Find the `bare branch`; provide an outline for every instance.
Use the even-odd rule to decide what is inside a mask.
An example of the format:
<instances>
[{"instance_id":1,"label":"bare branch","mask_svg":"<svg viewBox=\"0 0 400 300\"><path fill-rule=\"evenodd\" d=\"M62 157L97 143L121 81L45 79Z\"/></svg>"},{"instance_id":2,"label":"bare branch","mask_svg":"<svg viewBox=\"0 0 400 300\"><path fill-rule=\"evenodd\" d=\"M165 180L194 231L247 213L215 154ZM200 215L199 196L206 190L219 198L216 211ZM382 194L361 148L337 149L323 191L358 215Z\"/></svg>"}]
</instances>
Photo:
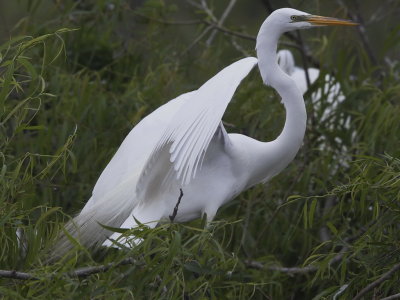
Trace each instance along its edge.
<instances>
[{"instance_id":1,"label":"bare branch","mask_svg":"<svg viewBox=\"0 0 400 300\"><path fill-rule=\"evenodd\" d=\"M327 215L333 206L334 201L335 197L333 195L329 195L331 196L326 197L325 203L323 208L322 217L323 218ZM327 227L328 226L324 226L320 228L319 232L320 240L323 242L329 241L331 238L329 231Z\"/></svg>"},{"instance_id":2,"label":"bare branch","mask_svg":"<svg viewBox=\"0 0 400 300\"><path fill-rule=\"evenodd\" d=\"M29 273L21 272L13 270L0 270L0 278L8 278L22 280L38 280L38 278Z\"/></svg>"},{"instance_id":3,"label":"bare branch","mask_svg":"<svg viewBox=\"0 0 400 300\"><path fill-rule=\"evenodd\" d=\"M234 123L230 123L223 121L222 122L225 127L236 128L236 125L232 124Z\"/></svg>"},{"instance_id":4,"label":"bare branch","mask_svg":"<svg viewBox=\"0 0 400 300\"><path fill-rule=\"evenodd\" d=\"M238 32L230 30L215 23L210 22L205 20L204 23L205 23L222 32L230 35L239 37L243 39L254 41L256 41L256 37L243 33Z\"/></svg>"},{"instance_id":5,"label":"bare branch","mask_svg":"<svg viewBox=\"0 0 400 300\"><path fill-rule=\"evenodd\" d=\"M261 262L250 260L245 260L244 262L247 267L260 270L265 269L273 271L277 271L285 273L294 274L303 274L316 271L319 269L316 267L311 265L304 267L289 267L271 266L265 267Z\"/></svg>"},{"instance_id":6,"label":"bare branch","mask_svg":"<svg viewBox=\"0 0 400 300\"><path fill-rule=\"evenodd\" d=\"M194 7L200 9L202 8L200 4L199 4L195 1L191 0L187 0L185 1Z\"/></svg>"},{"instance_id":7,"label":"bare branch","mask_svg":"<svg viewBox=\"0 0 400 300\"><path fill-rule=\"evenodd\" d=\"M202 20L196 20L178 21L166 20L154 18L139 13L135 11L132 11L133 14L140 17L159 23L167 25L195 25L204 23L204 21Z\"/></svg>"},{"instance_id":8,"label":"bare branch","mask_svg":"<svg viewBox=\"0 0 400 300\"><path fill-rule=\"evenodd\" d=\"M194 7L201 10L206 13L213 22L217 22L218 21L216 17L214 15L212 11L208 6L206 1L205 0L201 0L201 4L197 3L196 1L190 0L186 0L186 2L187 2Z\"/></svg>"},{"instance_id":9,"label":"bare branch","mask_svg":"<svg viewBox=\"0 0 400 300\"><path fill-rule=\"evenodd\" d=\"M248 267L258 269L265 269L273 271L277 271L290 274L305 274L310 272L314 272L318 270L318 267L314 265L310 265L303 267L290 267L270 266L266 266L260 262L251 260L246 260L245 263ZM348 237L343 240L344 243L348 243L358 239L370 228L378 221L374 220L366 227L361 228L359 232L352 236ZM329 265L332 265L341 261L346 253L349 249L349 246L344 245L340 251L329 261Z\"/></svg>"},{"instance_id":10,"label":"bare branch","mask_svg":"<svg viewBox=\"0 0 400 300\"><path fill-rule=\"evenodd\" d=\"M203 9L211 19L215 22L217 22L217 18L214 15L212 11L208 6L206 0L201 0L201 6Z\"/></svg>"},{"instance_id":11,"label":"bare branch","mask_svg":"<svg viewBox=\"0 0 400 300\"><path fill-rule=\"evenodd\" d=\"M317 271L318 267L314 265L310 265L303 267L291 267L269 266L265 266L261 263L257 261L246 260L245 263L248 267L256 269L265 269L273 271L278 271L283 273L296 274L304 274ZM329 265L335 264L336 263L342 260L345 253L348 249L348 247L344 246L339 253L335 256L329 261Z\"/></svg>"},{"instance_id":12,"label":"bare branch","mask_svg":"<svg viewBox=\"0 0 400 300\"><path fill-rule=\"evenodd\" d=\"M180 194L176 205L173 211L173 214L169 216L170 221L173 222L177 214L180 203L183 196L183 192L181 187L180 190Z\"/></svg>"},{"instance_id":13,"label":"bare branch","mask_svg":"<svg viewBox=\"0 0 400 300\"><path fill-rule=\"evenodd\" d=\"M132 258L127 258L117 263L111 263L103 265L98 266L86 267L80 268L70 272L64 273L64 275L71 277L78 277L78 278L90 276L90 275L99 273L103 273L114 267L125 265L134 264L138 264L138 261ZM6 270L0 270L0 278L7 278L23 280L39 280L41 279L30 273ZM55 277L55 274L49 276L50 278Z\"/></svg>"},{"instance_id":14,"label":"bare branch","mask_svg":"<svg viewBox=\"0 0 400 300\"><path fill-rule=\"evenodd\" d=\"M233 36L238 37L245 40L256 41L256 37L248 34L230 30L224 27L220 26L214 22L209 21L205 20L196 20L180 21L164 20L152 18L135 12L136 15L150 20L161 24L170 25L193 25L204 24L209 25L187 48L184 52L185 53L189 51L207 34L210 29L215 29L224 33ZM286 47L290 47L295 49L300 50L300 47L294 43L280 42L280 44ZM312 66L319 66L318 62L314 62ZM307 54L306 53L307 59L311 58Z\"/></svg>"},{"instance_id":15,"label":"bare branch","mask_svg":"<svg viewBox=\"0 0 400 300\"><path fill-rule=\"evenodd\" d=\"M378 286L386 280L390 278L394 273L400 270L400 263L394 265L389 271L385 273L378 279L368 285L357 294L353 299L354 300L360 299L367 293L371 290ZM396 298L391 298L394 299Z\"/></svg>"},{"instance_id":16,"label":"bare branch","mask_svg":"<svg viewBox=\"0 0 400 300\"><path fill-rule=\"evenodd\" d=\"M305 47L302 39L300 31L297 31L297 37L299 42L300 50L302 57L302 59L303 67L306 79L307 86L307 90L310 88L311 84L309 73L308 63L307 60Z\"/></svg>"},{"instance_id":17,"label":"bare branch","mask_svg":"<svg viewBox=\"0 0 400 300\"><path fill-rule=\"evenodd\" d=\"M199 44L199 42L212 28L212 26L208 26L187 48L183 51L183 54L185 54L191 50L198 42Z\"/></svg>"},{"instance_id":18,"label":"bare branch","mask_svg":"<svg viewBox=\"0 0 400 300\"><path fill-rule=\"evenodd\" d=\"M251 56L248 51L245 50L242 46L238 44L235 37L232 37L231 42L233 47L239 52L243 55L247 57L247 56Z\"/></svg>"},{"instance_id":19,"label":"bare branch","mask_svg":"<svg viewBox=\"0 0 400 300\"><path fill-rule=\"evenodd\" d=\"M387 300L400 299L400 293L399 293L383 298L379 299L381 300Z\"/></svg>"},{"instance_id":20,"label":"bare branch","mask_svg":"<svg viewBox=\"0 0 400 300\"><path fill-rule=\"evenodd\" d=\"M377 65L378 63L375 53L374 53L370 44L368 36L367 36L363 18L362 17L359 13L354 13L350 11L345 3L341 0L336 0L336 1L346 12L348 17L358 23L360 25L355 27L361 39L361 41L366 51L368 56L373 64Z\"/></svg>"},{"instance_id":21,"label":"bare branch","mask_svg":"<svg viewBox=\"0 0 400 300\"><path fill-rule=\"evenodd\" d=\"M222 15L220 19L217 23L218 26L222 26L232 9L236 2L236 0L230 0L230 1L228 5ZM210 35L206 43L207 46L210 46L216 35L217 31L218 30L213 30Z\"/></svg>"},{"instance_id":22,"label":"bare branch","mask_svg":"<svg viewBox=\"0 0 400 300\"><path fill-rule=\"evenodd\" d=\"M103 273L114 267L116 267L124 265L137 264L137 260L134 259L130 257L129 257L117 263L109 263L105 265L86 267L80 268L74 271L67 273L70 277L85 277L98 273Z\"/></svg>"}]
</instances>

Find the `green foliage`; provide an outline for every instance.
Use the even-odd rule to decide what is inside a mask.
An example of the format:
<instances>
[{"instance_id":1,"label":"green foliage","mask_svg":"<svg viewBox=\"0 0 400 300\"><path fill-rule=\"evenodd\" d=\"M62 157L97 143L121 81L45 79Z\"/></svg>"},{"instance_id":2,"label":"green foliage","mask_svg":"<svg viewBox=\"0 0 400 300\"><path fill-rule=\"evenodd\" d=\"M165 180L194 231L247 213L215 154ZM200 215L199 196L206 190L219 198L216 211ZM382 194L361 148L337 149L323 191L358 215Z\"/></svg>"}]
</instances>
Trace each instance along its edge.
<instances>
[{"instance_id":1,"label":"green foliage","mask_svg":"<svg viewBox=\"0 0 400 300\"><path fill-rule=\"evenodd\" d=\"M146 115L171 98L196 88L222 68L247 53L253 53L254 43L218 33L210 46L205 41L208 35L197 43L192 43L206 28L204 24L170 25L170 20L205 19L205 14L177 0L172 6L168 1L155 0L129 5L124 1L100 1L29 1L27 7L16 1L14 7L28 10L30 16L17 21L10 40L3 38L0 53L0 269L26 271L39 279L30 281L0 278L0 295L6 299L54 298L131 299L350 299L399 262L400 182L400 66L395 60L400 46L396 28L377 34L383 43L373 46L379 64L374 64L355 31L340 29L320 30L304 33L303 38L322 65L320 78L305 96L309 117L308 128L303 146L293 163L282 173L265 185L256 186L221 208L214 223L206 228L203 219L184 224L164 224L154 229L143 227L124 232L126 236L140 237L144 241L131 249L104 249L94 254L78 246L71 256L51 265L43 263L63 223L79 210L90 196L94 183L130 129ZM253 71L239 88L225 115L228 131L243 133L261 140L272 140L279 134L284 122L284 111L275 92L263 85L257 71ZM346 98L329 117L321 119L324 109L329 106L326 95L322 94L318 105L312 105L310 98L324 83L322 79L332 70L340 83ZM255 34L265 15L255 20L245 14L251 9L236 12L236 20L227 21L227 27ZM400 273L396 273L367 294L365 299L385 297L399 292ZM127 257L134 257L137 263L114 266L107 271L80 278L69 274L80 267L122 262ZM321 5L321 14L329 14L330 5L315 0L303 5L292 0L298 9L314 11L317 4ZM210 0L210 6L218 16L227 4ZM238 0L238 7L258 10L256 4ZM310 271L290 272L278 266L311 268ZM392 5L388 0L375 5ZM295 52L299 64L301 56Z\"/></svg>"}]
</instances>

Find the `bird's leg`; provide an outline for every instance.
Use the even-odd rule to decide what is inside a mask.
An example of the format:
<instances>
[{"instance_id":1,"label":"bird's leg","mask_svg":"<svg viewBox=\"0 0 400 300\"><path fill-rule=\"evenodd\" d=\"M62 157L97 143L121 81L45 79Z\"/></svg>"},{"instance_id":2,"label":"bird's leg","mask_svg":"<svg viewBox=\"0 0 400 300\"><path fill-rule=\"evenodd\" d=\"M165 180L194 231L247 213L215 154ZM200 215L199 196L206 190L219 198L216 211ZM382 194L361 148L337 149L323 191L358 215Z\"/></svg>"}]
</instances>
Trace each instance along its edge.
<instances>
[{"instance_id":1,"label":"bird's leg","mask_svg":"<svg viewBox=\"0 0 400 300\"><path fill-rule=\"evenodd\" d=\"M171 222L171 224L174 220L177 214L180 203L183 196L183 192L181 187L180 189L180 193L176 206L174 208L172 215L169 216L169 218Z\"/></svg>"}]
</instances>

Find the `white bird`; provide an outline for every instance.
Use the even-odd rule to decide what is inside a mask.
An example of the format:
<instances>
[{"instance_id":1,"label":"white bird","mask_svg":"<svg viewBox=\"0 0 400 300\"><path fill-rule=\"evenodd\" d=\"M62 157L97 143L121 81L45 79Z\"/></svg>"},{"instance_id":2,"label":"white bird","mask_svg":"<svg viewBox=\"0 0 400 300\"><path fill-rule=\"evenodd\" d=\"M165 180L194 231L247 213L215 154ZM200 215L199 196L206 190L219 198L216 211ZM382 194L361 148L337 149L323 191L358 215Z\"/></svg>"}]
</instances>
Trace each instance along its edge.
<instances>
[{"instance_id":1,"label":"white bird","mask_svg":"<svg viewBox=\"0 0 400 300\"><path fill-rule=\"evenodd\" d=\"M319 111L321 116L320 121L325 121L334 114L338 104L344 101L345 97L342 92L340 85L333 76L326 74L324 78L323 90L321 87L311 95L311 100L314 106L314 110ZM309 87L307 83L306 70L296 66L293 55L289 50L284 49L278 51L277 56L279 66L293 79L303 95L308 91ZM307 68L308 77L311 85L317 80L320 74L320 70L316 68ZM322 105L321 101L324 101L326 105Z\"/></svg>"},{"instance_id":2,"label":"white bird","mask_svg":"<svg viewBox=\"0 0 400 300\"><path fill-rule=\"evenodd\" d=\"M113 227L131 228L137 226L135 219L151 227L173 214L181 189L184 193L173 221L182 222L191 220L206 214L208 221L212 221L219 207L243 191L257 184L268 180L283 170L294 158L302 143L306 126L306 111L302 94L296 84L277 64L277 46L279 38L284 32L324 25L357 25L350 21L312 15L295 9L285 8L274 11L263 23L257 37L256 48L258 58L248 57L229 65L205 83L197 90L183 94L163 105L145 118L133 128L99 178L95 186L91 197L78 216L65 228L85 246L110 245L120 234L111 232L100 226L102 224ZM242 134L228 134L222 124L221 119L240 82L257 63L264 83L273 87L280 95L286 110L286 120L283 130L276 140L269 142L261 142ZM69 248L69 241L65 238L57 244L55 252L58 256ZM118 239L122 244L126 240Z\"/></svg>"}]
</instances>

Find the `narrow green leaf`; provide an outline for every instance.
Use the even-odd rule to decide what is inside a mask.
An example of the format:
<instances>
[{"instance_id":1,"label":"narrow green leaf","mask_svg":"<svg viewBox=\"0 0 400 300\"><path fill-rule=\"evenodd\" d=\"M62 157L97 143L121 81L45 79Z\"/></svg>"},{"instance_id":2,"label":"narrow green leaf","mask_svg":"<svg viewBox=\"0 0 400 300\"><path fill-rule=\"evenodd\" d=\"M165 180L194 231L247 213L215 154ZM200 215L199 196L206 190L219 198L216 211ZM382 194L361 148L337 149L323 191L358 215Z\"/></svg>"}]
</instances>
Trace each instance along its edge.
<instances>
[{"instance_id":1,"label":"narrow green leaf","mask_svg":"<svg viewBox=\"0 0 400 300\"><path fill-rule=\"evenodd\" d=\"M303 207L303 224L305 229L309 228L308 227L308 200L306 200Z\"/></svg>"},{"instance_id":2,"label":"narrow green leaf","mask_svg":"<svg viewBox=\"0 0 400 300\"><path fill-rule=\"evenodd\" d=\"M311 203L310 207L309 218L309 227L312 228L314 217L316 207L317 203L317 199L315 198L314 198Z\"/></svg>"}]
</instances>

